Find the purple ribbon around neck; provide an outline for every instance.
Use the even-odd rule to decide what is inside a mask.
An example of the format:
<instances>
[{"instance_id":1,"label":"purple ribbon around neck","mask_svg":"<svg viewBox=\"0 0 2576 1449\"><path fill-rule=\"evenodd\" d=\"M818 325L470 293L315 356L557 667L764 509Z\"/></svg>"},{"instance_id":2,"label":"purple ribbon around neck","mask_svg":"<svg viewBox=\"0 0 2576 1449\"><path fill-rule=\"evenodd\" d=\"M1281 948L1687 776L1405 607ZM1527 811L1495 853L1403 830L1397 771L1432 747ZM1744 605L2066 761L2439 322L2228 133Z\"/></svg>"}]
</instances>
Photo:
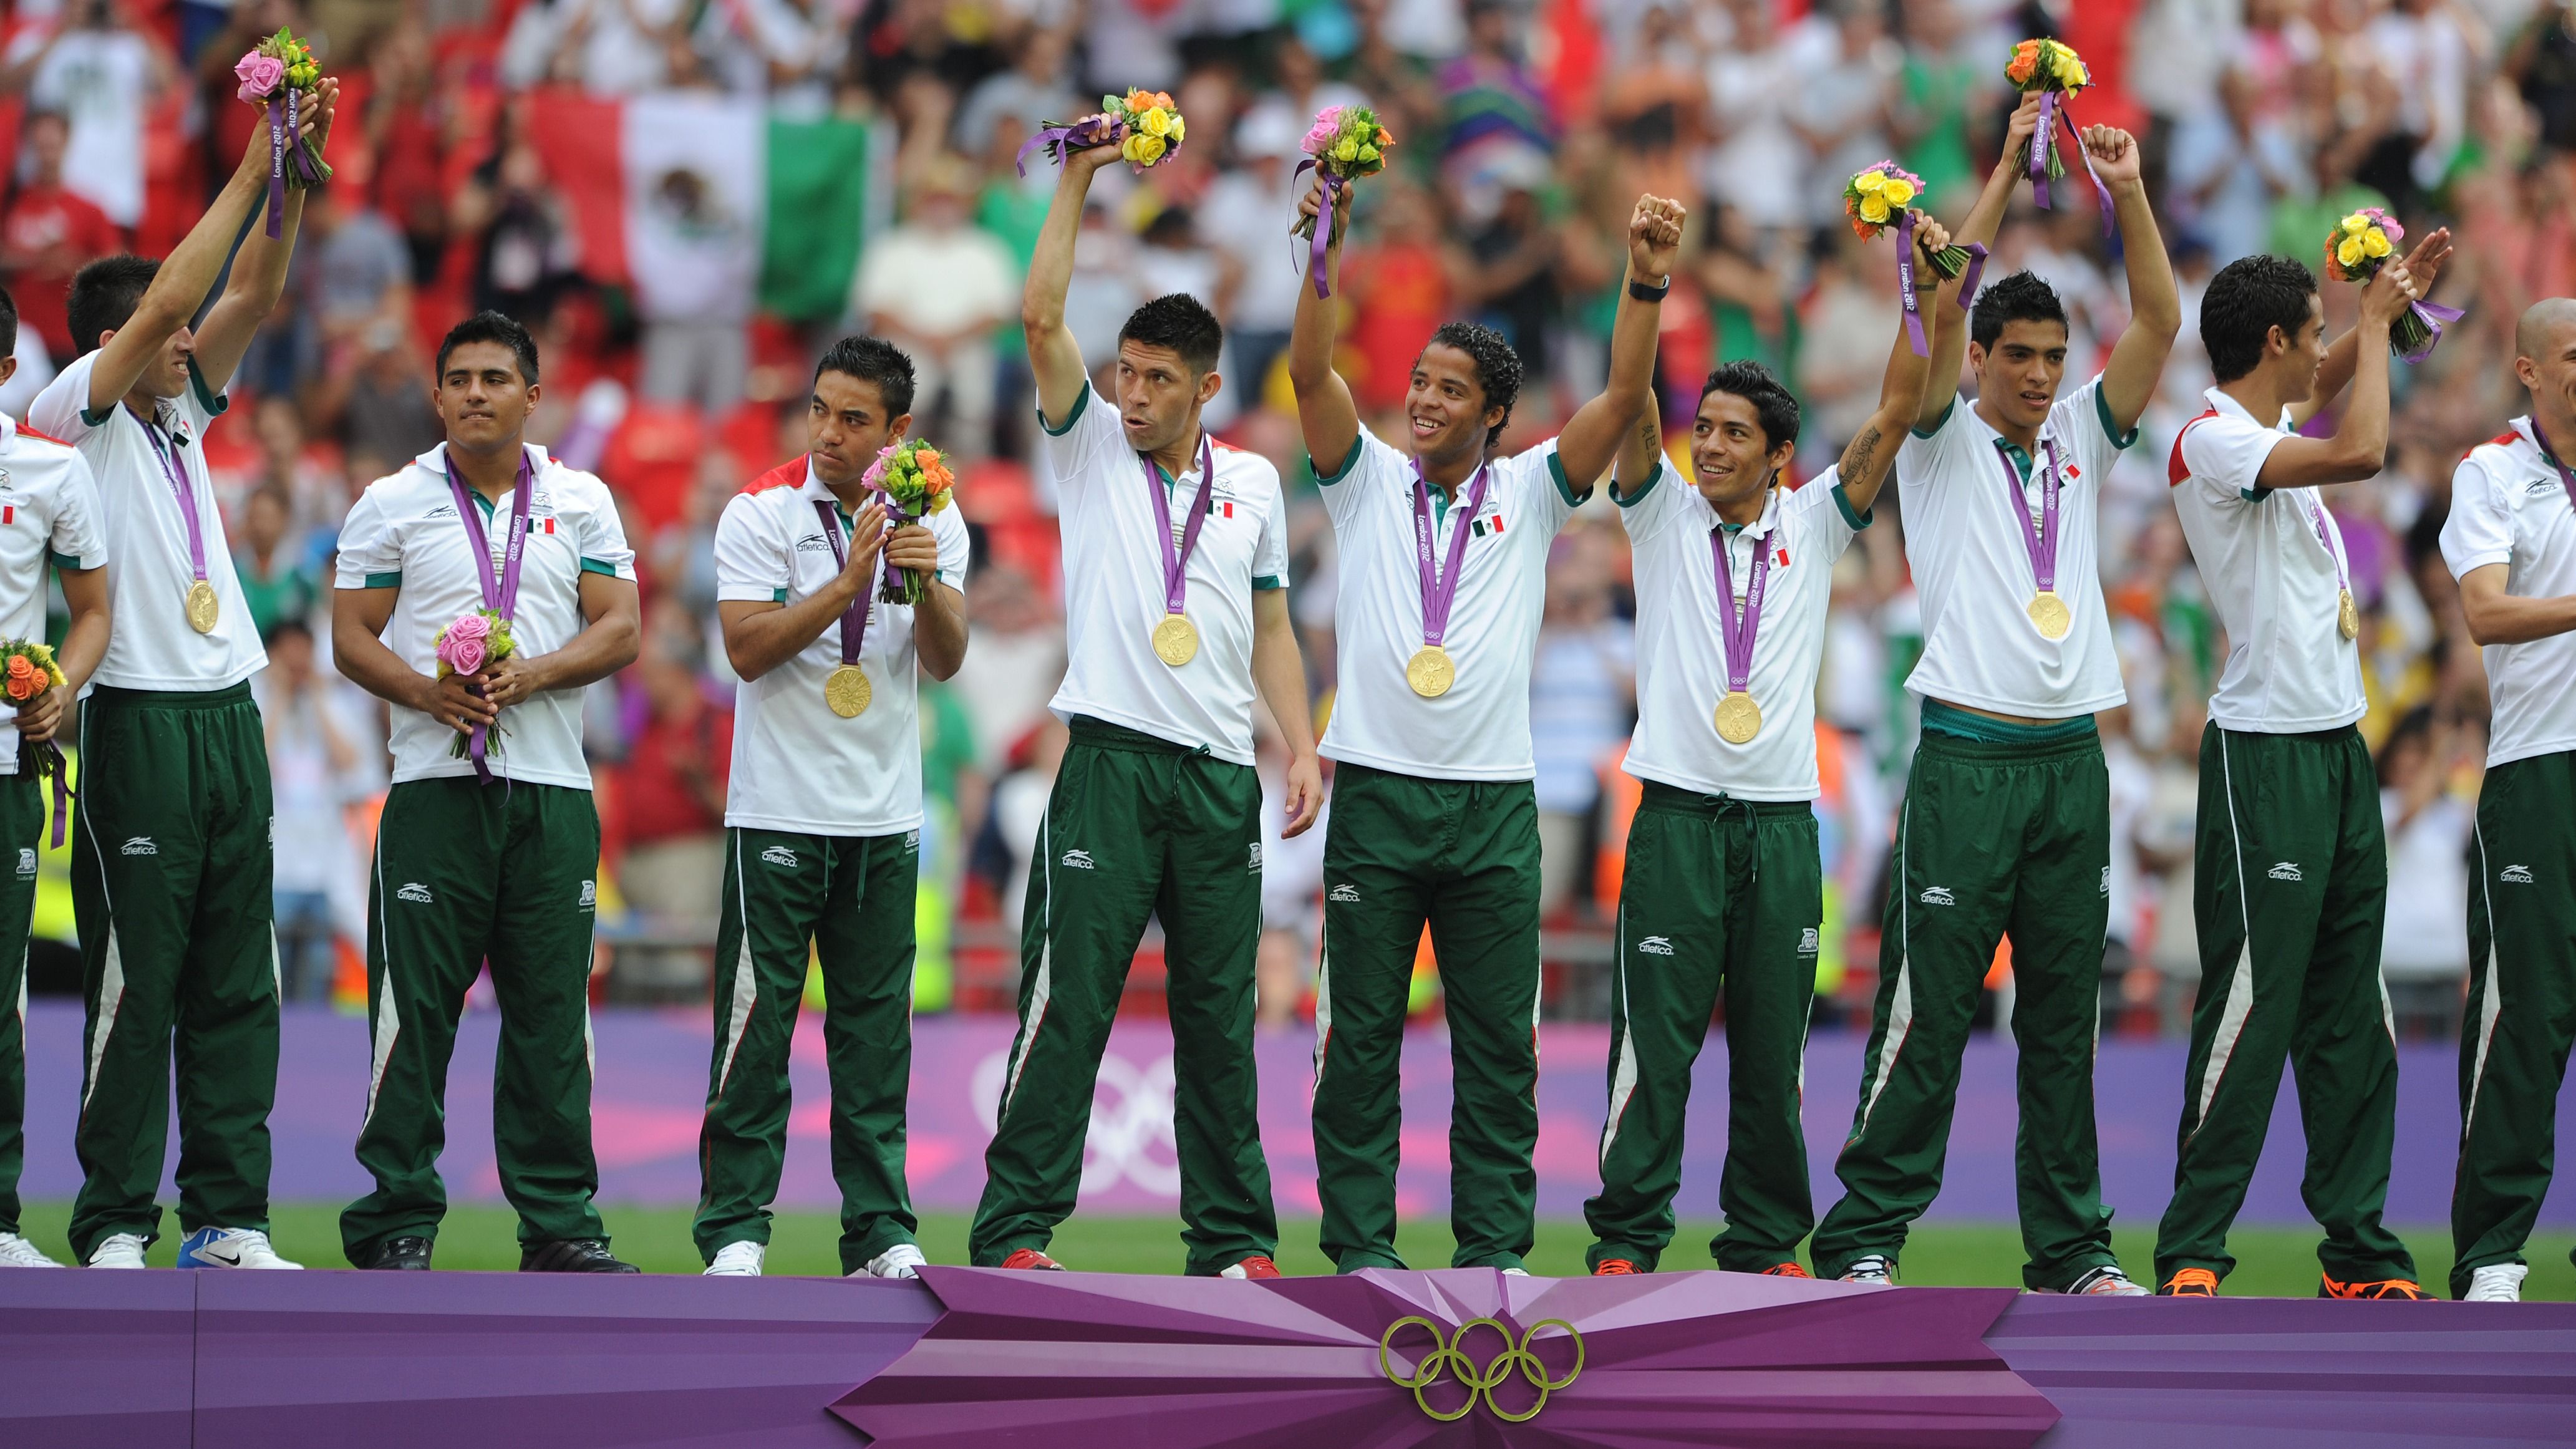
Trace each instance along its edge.
<instances>
[{"instance_id":1,"label":"purple ribbon around neck","mask_svg":"<svg viewBox=\"0 0 2576 1449\"><path fill-rule=\"evenodd\" d=\"M156 423L146 422L144 426L176 500L186 528L194 581L205 582L208 578L202 523L197 509L195 492L175 436L167 439Z\"/></svg>"},{"instance_id":2,"label":"purple ribbon around neck","mask_svg":"<svg viewBox=\"0 0 2576 1449\"><path fill-rule=\"evenodd\" d=\"M843 665L854 665L858 662L872 613L873 591L863 587L842 615L840 627L840 653ZM846 567L847 556L839 510L835 500L817 498L813 503L834 559L836 571ZM879 564L882 575L884 565L881 553Z\"/></svg>"},{"instance_id":3,"label":"purple ribbon around neck","mask_svg":"<svg viewBox=\"0 0 2576 1449\"><path fill-rule=\"evenodd\" d=\"M1425 648L1441 646L1459 583L1466 543L1474 520L1480 516L1489 480L1489 467L1480 465L1474 480L1464 515L1459 517L1448 546L1444 569L1435 565L1429 486L1417 458L1413 464L1415 483L1413 495L1415 529L1423 611L1423 640Z\"/></svg>"},{"instance_id":4,"label":"purple ribbon around neck","mask_svg":"<svg viewBox=\"0 0 2576 1449\"><path fill-rule=\"evenodd\" d=\"M1732 586L1730 548L1723 526L1710 533L1721 614L1721 641L1727 654L1727 688L1729 693L1748 693L1755 646L1771 560L1768 535L1755 539L1745 598L1739 615Z\"/></svg>"},{"instance_id":5,"label":"purple ribbon around neck","mask_svg":"<svg viewBox=\"0 0 2576 1449\"><path fill-rule=\"evenodd\" d=\"M2532 435L2544 458L2557 473L2567 493L2572 507L2576 507L2576 472L2572 472L2559 458L2535 416L2530 419Z\"/></svg>"},{"instance_id":6,"label":"purple ribbon around neck","mask_svg":"<svg viewBox=\"0 0 2576 1449\"><path fill-rule=\"evenodd\" d=\"M1309 170L1319 170L1319 211L1312 234L1307 271L1318 300L1331 298L1332 293L1328 278L1327 258L1334 221L1335 194L1347 183L1329 173L1320 171L1320 161L1310 158L1299 163L1293 177L1301 177Z\"/></svg>"},{"instance_id":7,"label":"purple ribbon around neck","mask_svg":"<svg viewBox=\"0 0 2576 1449\"><path fill-rule=\"evenodd\" d=\"M2339 590L2348 593L2350 588L2345 558L2330 535L2325 508L2312 492L2304 499L2310 523L2321 545L2328 554L2335 567Z\"/></svg>"},{"instance_id":8,"label":"purple ribbon around neck","mask_svg":"<svg viewBox=\"0 0 2576 1449\"><path fill-rule=\"evenodd\" d=\"M1162 552L1167 616L1184 613L1186 597L1186 564L1207 517L1212 494L1213 474L1212 448L1207 434L1201 429L1199 461L1202 478L1178 544L1173 540L1166 486L1157 466L1150 456L1139 455L1157 519L1157 535Z\"/></svg>"},{"instance_id":9,"label":"purple ribbon around neck","mask_svg":"<svg viewBox=\"0 0 2576 1449\"><path fill-rule=\"evenodd\" d=\"M2034 529L2029 515L2024 480L2007 453L2005 440L1998 438L1995 451L2005 475L2015 517L2028 548L2039 592L2054 592L2059 536L2060 496L2059 460L2055 440L2046 438L2039 440L2047 462L2038 470L2042 496L2042 522Z\"/></svg>"},{"instance_id":10,"label":"purple ribbon around neck","mask_svg":"<svg viewBox=\"0 0 2576 1449\"><path fill-rule=\"evenodd\" d=\"M2419 363L2431 353L2441 338L2446 324L2460 319L2464 314L2463 310L2426 302L2419 301L2411 304L2409 310L2425 325L2428 334L2425 341L2415 349L2400 355L2401 360L2410 364Z\"/></svg>"},{"instance_id":11,"label":"purple ribbon around neck","mask_svg":"<svg viewBox=\"0 0 2576 1449\"><path fill-rule=\"evenodd\" d=\"M506 629L513 618L527 536L533 484L532 467L522 447L514 487L503 573L496 582L491 568L488 538L473 496L457 476L451 455L444 462L454 504L468 537L483 605L496 614ZM488 784L493 779L488 762L488 727L477 724L470 732L468 753L480 782ZM480 697L481 687L469 684L468 688Z\"/></svg>"},{"instance_id":12,"label":"purple ribbon around neck","mask_svg":"<svg viewBox=\"0 0 2576 1449\"><path fill-rule=\"evenodd\" d=\"M1095 114L1072 123L1045 125L1036 130L1019 149L1015 157L1016 173L1025 178L1030 153L1043 147L1053 146L1058 157L1121 138L1120 123L1103 114Z\"/></svg>"},{"instance_id":13,"label":"purple ribbon around neck","mask_svg":"<svg viewBox=\"0 0 2576 1449\"><path fill-rule=\"evenodd\" d=\"M2069 143L2082 162L2096 192L2105 236L2111 235L2114 228L2112 203L2072 122L2067 103L2055 90L2043 90L2040 113L2031 141L2029 168L2035 204L2044 209L2053 209L2047 163L2057 128L2062 127Z\"/></svg>"}]
</instances>

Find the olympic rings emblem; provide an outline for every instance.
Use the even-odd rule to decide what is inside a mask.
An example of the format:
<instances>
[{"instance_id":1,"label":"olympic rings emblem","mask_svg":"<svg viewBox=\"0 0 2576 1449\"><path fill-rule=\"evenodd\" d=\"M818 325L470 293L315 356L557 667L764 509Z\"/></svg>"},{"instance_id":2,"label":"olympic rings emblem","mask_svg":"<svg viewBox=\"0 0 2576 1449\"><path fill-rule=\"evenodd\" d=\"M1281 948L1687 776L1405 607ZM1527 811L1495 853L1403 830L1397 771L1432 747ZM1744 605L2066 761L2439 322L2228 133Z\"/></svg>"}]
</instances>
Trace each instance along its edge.
<instances>
[{"instance_id":1,"label":"olympic rings emblem","mask_svg":"<svg viewBox=\"0 0 2576 1449\"><path fill-rule=\"evenodd\" d=\"M1495 1317L1478 1317L1459 1326L1454 1337L1445 1335L1440 1325L1425 1317L1406 1316L1393 1322L1381 1337L1379 1360L1382 1373L1396 1386L1410 1390L1424 1413L1437 1422L1455 1422L1472 1412L1480 1398L1496 1417L1515 1424L1535 1418L1545 1406L1551 1392L1569 1387L1580 1375L1586 1358L1581 1334L1565 1320L1549 1319L1532 1324L1515 1342L1510 1327ZM1561 1327L1571 1339L1575 1352L1574 1363L1561 1378L1553 1378L1531 1346L1541 1328ZM1408 1375L1399 1375L1390 1354L1395 1335L1408 1325L1420 1325L1432 1335L1432 1348ZM1536 1390L1536 1400L1523 1412L1510 1412L1496 1402L1493 1391L1517 1372ZM1424 1393L1446 1373L1452 1373L1469 1392L1466 1401L1452 1412L1435 1409ZM1503 1338L1503 1350L1480 1368L1466 1351L1466 1340L1473 1330L1488 1326Z\"/></svg>"}]
</instances>

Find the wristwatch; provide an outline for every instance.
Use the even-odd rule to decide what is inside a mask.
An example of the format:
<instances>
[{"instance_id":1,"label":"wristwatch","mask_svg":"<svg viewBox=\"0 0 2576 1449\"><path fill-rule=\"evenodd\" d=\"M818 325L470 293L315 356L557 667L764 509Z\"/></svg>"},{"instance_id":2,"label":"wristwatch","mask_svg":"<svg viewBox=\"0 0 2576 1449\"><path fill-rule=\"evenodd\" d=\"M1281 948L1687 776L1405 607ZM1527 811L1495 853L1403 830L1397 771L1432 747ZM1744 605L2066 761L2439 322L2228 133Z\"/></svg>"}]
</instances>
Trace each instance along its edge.
<instances>
[{"instance_id":1,"label":"wristwatch","mask_svg":"<svg viewBox=\"0 0 2576 1449\"><path fill-rule=\"evenodd\" d=\"M1658 303L1665 299L1671 289L1671 280L1668 276L1660 285L1649 285L1632 278L1628 283L1628 293L1633 299L1647 303Z\"/></svg>"}]
</instances>

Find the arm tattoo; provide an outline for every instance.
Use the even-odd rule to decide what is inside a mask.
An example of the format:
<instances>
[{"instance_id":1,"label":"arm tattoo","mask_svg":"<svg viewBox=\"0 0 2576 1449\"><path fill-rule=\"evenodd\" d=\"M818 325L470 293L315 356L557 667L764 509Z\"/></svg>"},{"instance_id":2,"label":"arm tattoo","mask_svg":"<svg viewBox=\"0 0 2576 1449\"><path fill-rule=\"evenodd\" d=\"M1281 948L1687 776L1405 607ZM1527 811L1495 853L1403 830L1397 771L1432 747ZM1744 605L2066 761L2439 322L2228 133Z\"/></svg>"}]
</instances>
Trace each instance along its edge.
<instances>
[{"instance_id":1,"label":"arm tattoo","mask_svg":"<svg viewBox=\"0 0 2576 1449\"><path fill-rule=\"evenodd\" d=\"M1866 477L1881 441L1880 430L1873 424L1865 427L1849 444L1841 461L1840 472L1842 479L1851 480Z\"/></svg>"}]
</instances>

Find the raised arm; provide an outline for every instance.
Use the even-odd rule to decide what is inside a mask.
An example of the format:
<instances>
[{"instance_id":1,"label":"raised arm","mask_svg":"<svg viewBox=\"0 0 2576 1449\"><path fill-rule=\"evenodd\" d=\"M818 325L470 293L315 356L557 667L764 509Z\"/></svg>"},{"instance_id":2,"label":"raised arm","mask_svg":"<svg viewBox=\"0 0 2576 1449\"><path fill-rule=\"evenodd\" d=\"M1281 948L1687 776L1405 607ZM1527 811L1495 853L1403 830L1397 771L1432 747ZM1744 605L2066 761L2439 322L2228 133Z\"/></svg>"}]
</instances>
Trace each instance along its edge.
<instances>
[{"instance_id":1,"label":"raised arm","mask_svg":"<svg viewBox=\"0 0 2576 1449\"><path fill-rule=\"evenodd\" d=\"M1990 245L1998 232L2014 192L2026 172L2027 157L2039 113L2039 96L2035 93L2025 96L2009 119L2001 153L1980 195L1954 238L1959 245ZM1947 411L1954 401L1963 361L1968 328L1937 329L1928 360L1929 385L1911 427L1926 427ZM1937 312L1957 311L1966 276L1944 283L1933 301Z\"/></svg>"},{"instance_id":2,"label":"raised arm","mask_svg":"<svg viewBox=\"0 0 2576 1449\"><path fill-rule=\"evenodd\" d=\"M2259 491L2363 481L2384 468L2389 426L2389 334L2392 321L2413 299L2413 283L2403 263L2385 268L2362 292L2360 322L2353 331L2358 338L2352 401L2333 435L2323 438L2289 436L2270 448L2254 484Z\"/></svg>"},{"instance_id":3,"label":"raised arm","mask_svg":"<svg viewBox=\"0 0 2576 1449\"><path fill-rule=\"evenodd\" d=\"M1837 480L1855 513L1867 514L1892 471L1899 445L1918 414L1932 374L1930 357L1916 356L1900 315L1877 409L1854 436L1840 457ZM1938 355L1944 343L1957 347L1956 335L1965 333L1965 317L1955 306L1934 305L1929 353ZM1917 271L1929 267L1931 256L1952 243L1945 229L1933 218L1916 213Z\"/></svg>"},{"instance_id":4,"label":"raised arm","mask_svg":"<svg viewBox=\"0 0 2576 1449\"><path fill-rule=\"evenodd\" d=\"M2179 295L2169 256L2159 234L2141 174L2142 148L2131 134L2108 126L2088 126L2081 140L2112 200L2122 241L2129 294L2130 320L2109 354L2103 373L2103 400L2115 425L2125 436L2152 401L2181 319Z\"/></svg>"},{"instance_id":5,"label":"raised arm","mask_svg":"<svg viewBox=\"0 0 2576 1449\"><path fill-rule=\"evenodd\" d=\"M1078 341L1065 324L1065 306L1074 264L1075 246L1093 174L1120 157L1116 144L1105 144L1067 154L1028 269L1024 289L1022 319L1042 415L1052 425L1063 425L1089 380Z\"/></svg>"},{"instance_id":6,"label":"raised arm","mask_svg":"<svg viewBox=\"0 0 2576 1449\"><path fill-rule=\"evenodd\" d=\"M1359 421L1355 402L1346 382L1333 367L1340 303L1317 297L1313 285L1301 282L1289 353L1289 372L1298 407L1301 429L1307 453L1319 473L1337 469L1349 460L1358 443ZM1312 221L1319 213L1320 172L1300 201L1301 214ZM1339 291L1342 243L1332 241L1326 260L1328 283ZM1336 206L1348 206L1351 192L1346 186Z\"/></svg>"},{"instance_id":7,"label":"raised arm","mask_svg":"<svg viewBox=\"0 0 2576 1449\"><path fill-rule=\"evenodd\" d=\"M1654 477L1657 469L1665 463L1658 405L1650 401L1622 438L1612 477L1611 489L1613 500L1634 499Z\"/></svg>"},{"instance_id":8,"label":"raised arm","mask_svg":"<svg viewBox=\"0 0 2576 1449\"><path fill-rule=\"evenodd\" d=\"M1612 333L1609 376L1603 392L1577 409L1558 437L1558 458L1565 478L1585 490L1610 465L1637 417L1651 406L1661 300L1640 300L1633 288L1667 289L1678 254L1685 211L1678 202L1645 194L1638 201L1629 225L1629 261Z\"/></svg>"},{"instance_id":9,"label":"raised arm","mask_svg":"<svg viewBox=\"0 0 2576 1449\"><path fill-rule=\"evenodd\" d=\"M251 227L235 258L226 288L195 332L195 363L209 391L219 392L227 385L259 328L280 299L305 203L305 191L288 188L281 214L280 236L268 239L264 225ZM319 151L325 146L335 113L340 82L327 76L314 90L303 93L300 123ZM268 130L264 124L254 128L256 140L265 142Z\"/></svg>"},{"instance_id":10,"label":"raised arm","mask_svg":"<svg viewBox=\"0 0 2576 1449\"><path fill-rule=\"evenodd\" d=\"M2308 400L2291 407L2293 425L2302 428L2315 416L2329 407L2353 379L2359 353L2360 328L2350 329L2327 348ZM2453 247L2449 228L2439 228L2422 239L2402 260L2420 295L2427 295Z\"/></svg>"}]
</instances>

